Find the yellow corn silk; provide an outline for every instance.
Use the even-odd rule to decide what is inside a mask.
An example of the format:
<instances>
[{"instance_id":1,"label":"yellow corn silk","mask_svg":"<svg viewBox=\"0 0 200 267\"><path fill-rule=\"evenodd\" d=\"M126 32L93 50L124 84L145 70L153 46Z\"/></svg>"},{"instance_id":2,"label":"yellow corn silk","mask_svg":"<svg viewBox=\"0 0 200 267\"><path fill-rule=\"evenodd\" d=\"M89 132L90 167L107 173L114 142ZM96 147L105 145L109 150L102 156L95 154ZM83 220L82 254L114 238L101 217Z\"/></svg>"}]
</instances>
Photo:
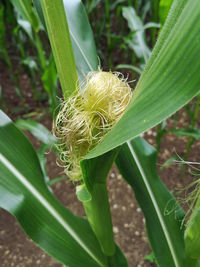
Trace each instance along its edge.
<instances>
[{"instance_id":1,"label":"yellow corn silk","mask_svg":"<svg viewBox=\"0 0 200 267\"><path fill-rule=\"evenodd\" d=\"M105 135L117 122L124 112L132 97L132 90L121 74L109 72L98 71L96 72L91 72L87 75L84 88L80 90L77 89L72 96L62 103L60 111L54 124L54 132L56 136L60 141L58 148L60 152L60 158L65 168L65 172L72 181L79 181L82 177L80 166L80 160L93 148L98 144Z\"/></svg>"}]
</instances>

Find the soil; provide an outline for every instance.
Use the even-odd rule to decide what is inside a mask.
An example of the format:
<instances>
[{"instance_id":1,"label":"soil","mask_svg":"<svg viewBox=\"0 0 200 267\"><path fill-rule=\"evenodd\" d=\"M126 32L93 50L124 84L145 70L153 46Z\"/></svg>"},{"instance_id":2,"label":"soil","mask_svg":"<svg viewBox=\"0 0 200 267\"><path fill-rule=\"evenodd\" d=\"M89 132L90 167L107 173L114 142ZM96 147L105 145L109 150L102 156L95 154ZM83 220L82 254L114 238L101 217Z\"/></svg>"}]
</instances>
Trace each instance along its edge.
<instances>
[{"instance_id":1,"label":"soil","mask_svg":"<svg viewBox=\"0 0 200 267\"><path fill-rule=\"evenodd\" d=\"M108 188L115 240L124 253L128 260L130 267L152 267L157 265L155 263L151 263L143 257L152 252L148 242L145 229L145 222L142 212L135 199L132 189L124 181L114 165L108 177ZM59 267L64 266L49 256L38 247L24 234L15 218L4 210L0 210L0 257L1 267L33 267L37 266L42 267ZM2 105L5 112L14 120L19 117L27 117L27 113L39 121L51 130L51 116L48 112L42 113L48 106L47 101L36 103L34 102L29 80L24 72L20 77L20 88L22 91L28 111L23 109L23 104L13 89L14 85L4 68L3 64L0 65L0 81L3 91L3 101ZM168 158L177 154L183 156L187 141L187 138L179 138L172 134L168 134L164 136L161 146L158 162L158 171L161 178L169 190L181 189L192 180L187 168L185 178L181 178L181 165L171 165L162 170L160 167ZM81 203L76 199L74 185L68 180L64 180L56 183L53 187L54 194L59 200L76 214L85 216ZM58 177L62 173L62 169L56 165L56 155L51 151L47 156L48 160L47 164L47 168L50 178ZM199 150L200 146L200 142L198 140L190 151L189 160L200 162ZM155 146L156 127L148 131L144 134L144 138L151 144ZM184 127L187 123L187 115L182 109L179 114L178 126ZM26 132L26 134L37 150L40 143L30 133ZM168 123L169 128L172 126L173 120L169 118ZM43 89L38 85L39 90Z\"/></svg>"}]
</instances>

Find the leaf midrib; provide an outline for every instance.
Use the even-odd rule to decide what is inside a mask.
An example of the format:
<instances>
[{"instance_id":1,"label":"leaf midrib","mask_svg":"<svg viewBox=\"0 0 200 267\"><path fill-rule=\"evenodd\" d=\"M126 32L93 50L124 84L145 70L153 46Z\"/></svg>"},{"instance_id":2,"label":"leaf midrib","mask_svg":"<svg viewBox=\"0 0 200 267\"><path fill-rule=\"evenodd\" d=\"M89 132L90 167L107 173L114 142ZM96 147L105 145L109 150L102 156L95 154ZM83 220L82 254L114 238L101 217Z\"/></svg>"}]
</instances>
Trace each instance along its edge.
<instances>
[{"instance_id":1,"label":"leaf midrib","mask_svg":"<svg viewBox=\"0 0 200 267\"><path fill-rule=\"evenodd\" d=\"M91 72L93 69L90 63L89 64L89 59L88 61L87 57L83 51L80 45L79 44L79 43L72 31L69 29L70 31L71 36L77 46L86 62Z\"/></svg>"},{"instance_id":2,"label":"leaf midrib","mask_svg":"<svg viewBox=\"0 0 200 267\"><path fill-rule=\"evenodd\" d=\"M161 225L169 247L174 263L176 267L181 267L181 264L180 266L179 261L175 251L174 246L167 228L161 211L160 210L159 206L157 204L156 200L152 191L149 183L146 177L145 172L142 167L134 151L130 142L129 140L127 143L127 144L134 159L140 172L146 187L153 204L157 214L159 220Z\"/></svg>"},{"instance_id":3,"label":"leaf midrib","mask_svg":"<svg viewBox=\"0 0 200 267\"><path fill-rule=\"evenodd\" d=\"M20 173L6 157L1 153L0 154L0 160L13 175L34 195L36 199L38 199L43 206L63 227L77 242L99 265L103 267L104 267L104 265L92 252L85 244L69 225L66 222L63 218L62 215L59 214L55 208L50 205L50 204L30 182L24 177L22 173Z\"/></svg>"}]
</instances>

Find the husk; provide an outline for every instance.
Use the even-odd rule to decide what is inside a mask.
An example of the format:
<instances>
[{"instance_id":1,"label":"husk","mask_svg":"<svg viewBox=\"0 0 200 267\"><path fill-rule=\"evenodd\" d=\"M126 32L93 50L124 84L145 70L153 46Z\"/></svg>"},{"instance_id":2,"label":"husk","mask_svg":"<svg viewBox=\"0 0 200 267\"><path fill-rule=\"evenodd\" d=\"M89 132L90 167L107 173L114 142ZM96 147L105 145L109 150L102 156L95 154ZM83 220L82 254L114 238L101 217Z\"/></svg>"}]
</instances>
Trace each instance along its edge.
<instances>
[{"instance_id":1,"label":"husk","mask_svg":"<svg viewBox=\"0 0 200 267\"><path fill-rule=\"evenodd\" d=\"M61 107L53 127L54 134L60 141L59 145L57 146L60 152L60 158L62 163L65 168L65 172L73 182L82 179L82 175L80 167L80 160L93 148L100 142L105 135L117 122L124 112L132 97L132 91L129 85L121 74L101 71L91 72L87 75L84 88L78 88L68 99L61 104Z\"/></svg>"}]
</instances>

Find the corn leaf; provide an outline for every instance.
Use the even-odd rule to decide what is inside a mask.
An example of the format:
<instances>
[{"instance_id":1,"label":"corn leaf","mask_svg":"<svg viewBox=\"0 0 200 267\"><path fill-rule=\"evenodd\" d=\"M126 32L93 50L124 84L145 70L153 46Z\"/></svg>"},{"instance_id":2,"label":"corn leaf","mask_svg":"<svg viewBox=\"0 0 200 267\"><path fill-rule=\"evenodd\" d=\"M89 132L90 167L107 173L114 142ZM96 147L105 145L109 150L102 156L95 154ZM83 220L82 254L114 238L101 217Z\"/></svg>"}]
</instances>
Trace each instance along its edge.
<instances>
[{"instance_id":1,"label":"corn leaf","mask_svg":"<svg viewBox=\"0 0 200 267\"><path fill-rule=\"evenodd\" d=\"M5 25L4 18L5 9L3 3L1 3L0 6L0 58L3 58L9 67L11 69L12 69L12 65L6 48L6 29Z\"/></svg>"},{"instance_id":2,"label":"corn leaf","mask_svg":"<svg viewBox=\"0 0 200 267\"><path fill-rule=\"evenodd\" d=\"M185 244L187 253L190 257L194 259L198 259L200 256L200 233L199 229L200 223L200 208L199 210L200 204L200 198L198 198L198 200L192 213L189 219L185 233Z\"/></svg>"},{"instance_id":3,"label":"corn leaf","mask_svg":"<svg viewBox=\"0 0 200 267\"><path fill-rule=\"evenodd\" d=\"M196 128L185 128L187 129L181 128L177 128L179 129L170 129L169 132L171 132L180 137L184 137L186 136L194 138L197 140L200 139L200 129Z\"/></svg>"},{"instance_id":4,"label":"corn leaf","mask_svg":"<svg viewBox=\"0 0 200 267\"><path fill-rule=\"evenodd\" d=\"M39 30L40 26L40 22L36 12L35 11L32 7L32 5L31 0L10 0L13 5L18 12L22 18L24 20L29 22L36 32Z\"/></svg>"},{"instance_id":5,"label":"corn leaf","mask_svg":"<svg viewBox=\"0 0 200 267\"><path fill-rule=\"evenodd\" d=\"M174 3L171 11L171 15L166 19L167 27L164 27L162 31L157 45L141 78L136 87L132 101L127 111L119 121L96 148L87 155L86 158L91 158L104 153L112 149L137 136L141 133L157 124L171 115L187 103L200 92L200 74L199 76L200 62L198 59L200 55L200 38L199 25L200 9L199 0L188 0L185 5L185 0L179 0ZM181 3L183 8L181 13ZM179 16L177 18L177 12Z\"/></svg>"},{"instance_id":6,"label":"corn leaf","mask_svg":"<svg viewBox=\"0 0 200 267\"><path fill-rule=\"evenodd\" d=\"M127 20L129 28L133 34L133 35L131 39L127 41L129 46L129 47L133 49L137 57L141 59L145 62L147 62L151 52L146 43L144 32L144 26L142 20L138 17L134 8L129 6L130 7L123 7L122 10L123 17Z\"/></svg>"},{"instance_id":7,"label":"corn leaf","mask_svg":"<svg viewBox=\"0 0 200 267\"><path fill-rule=\"evenodd\" d=\"M87 15L81 0L72 0L74 1L63 0L63 2L68 23L69 29L75 60L77 70L80 84L82 82L89 71L97 70L98 66L98 60L96 52L96 48L94 42L93 35L88 19ZM44 19L41 7L41 1L37 0L32 0L37 9L39 16L44 23Z\"/></svg>"},{"instance_id":8,"label":"corn leaf","mask_svg":"<svg viewBox=\"0 0 200 267\"><path fill-rule=\"evenodd\" d=\"M79 217L74 216L68 209L61 205L48 189L43 176L37 156L32 146L25 136L18 130L7 116L0 110L0 206L14 215L30 238L34 240L38 245L48 253L66 265L74 267L81 266L106 266L106 260L102 253L98 242L86 220Z\"/></svg>"},{"instance_id":9,"label":"corn leaf","mask_svg":"<svg viewBox=\"0 0 200 267\"><path fill-rule=\"evenodd\" d=\"M163 25L166 19L171 6L173 2L173 0L161 0L159 4L159 13L160 23Z\"/></svg>"},{"instance_id":10,"label":"corn leaf","mask_svg":"<svg viewBox=\"0 0 200 267\"><path fill-rule=\"evenodd\" d=\"M72 0L74 1L63 0L66 14L68 21L71 38L75 59L77 69L80 82L82 82L89 71L95 71L98 67L98 59L96 55L96 48L94 42L93 35L88 19L87 15L81 0Z\"/></svg>"},{"instance_id":11,"label":"corn leaf","mask_svg":"<svg viewBox=\"0 0 200 267\"><path fill-rule=\"evenodd\" d=\"M65 13L63 2L62 0L53 1L51 0L45 0L40 2L41 4L45 21L48 34L50 42L57 69L61 85L64 99L65 99L72 93L76 90L76 84L78 79L75 64L71 42L68 25Z\"/></svg>"},{"instance_id":12,"label":"corn leaf","mask_svg":"<svg viewBox=\"0 0 200 267\"><path fill-rule=\"evenodd\" d=\"M52 53L49 58L48 64L46 64L46 66L41 78L43 83L44 88L48 94L49 95L49 99L50 105L52 109L52 112L54 112L59 103L58 97L59 99L58 85L58 81L57 72L54 60Z\"/></svg>"},{"instance_id":13,"label":"corn leaf","mask_svg":"<svg viewBox=\"0 0 200 267\"><path fill-rule=\"evenodd\" d=\"M143 139L140 136L123 145L116 159L116 163L125 180L130 184L134 191L137 200L143 211L146 221L147 234L157 262L159 266L166 267L195 266L196 262L187 258L186 256L184 244L184 231L183 226L181 229L181 223L184 217L184 213L170 192L165 187L158 177L156 169L156 164L157 154L156 150Z\"/></svg>"},{"instance_id":14,"label":"corn leaf","mask_svg":"<svg viewBox=\"0 0 200 267\"><path fill-rule=\"evenodd\" d=\"M37 122L33 120L28 120L18 119L15 123L16 126L21 130L27 130L31 132L33 136L34 136L38 139L43 143L49 146L49 147L53 145L57 140L52 134L45 126L40 123Z\"/></svg>"}]
</instances>

